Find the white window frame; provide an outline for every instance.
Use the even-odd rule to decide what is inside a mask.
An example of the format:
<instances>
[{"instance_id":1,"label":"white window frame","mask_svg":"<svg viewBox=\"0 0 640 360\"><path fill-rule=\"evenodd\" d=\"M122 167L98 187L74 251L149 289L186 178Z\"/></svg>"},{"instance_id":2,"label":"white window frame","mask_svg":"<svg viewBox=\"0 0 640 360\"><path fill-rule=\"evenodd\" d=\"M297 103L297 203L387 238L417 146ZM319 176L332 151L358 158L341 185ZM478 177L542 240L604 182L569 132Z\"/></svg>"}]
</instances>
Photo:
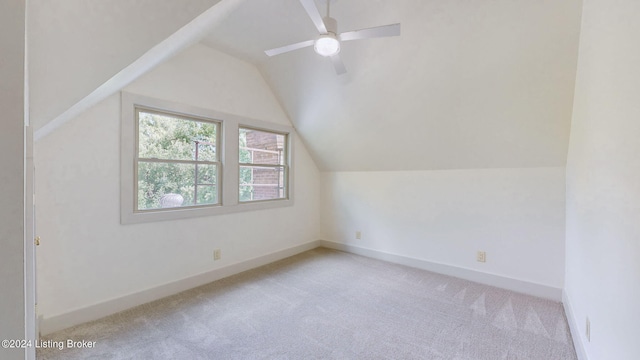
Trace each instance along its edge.
<instances>
[{"instance_id":1,"label":"white window frame","mask_svg":"<svg viewBox=\"0 0 640 360\"><path fill-rule=\"evenodd\" d=\"M216 165L216 182L215 180L217 202L213 204L199 204L184 205L179 208L187 208L221 206L221 174L223 171L222 167L220 149L224 146L221 140L221 121L214 119L205 118L154 109L138 105L134 105L135 119L135 136L136 142L134 146L135 151L134 170L134 212L168 211L172 208L138 209L137 205L139 201L137 187L139 183L139 167L141 162L156 163L190 164L196 166L194 189L194 201L197 197L198 179L197 165ZM213 124L216 126L216 135L215 139L216 153L216 157L215 161L192 160L166 159L144 158L139 157L139 112L171 117L182 120Z\"/></svg>"},{"instance_id":2,"label":"white window frame","mask_svg":"<svg viewBox=\"0 0 640 360\"><path fill-rule=\"evenodd\" d=\"M238 186L240 181L240 166L272 167L275 168L280 167L284 167L284 198L268 199L258 200L238 201L242 204L245 204L263 202L280 201L288 199L289 195L289 163L287 160L289 157L289 139L290 134L285 132L281 132L270 129L258 128L254 126L249 126L244 124L240 124L238 130L242 129L259 131L284 136L284 149L283 153L284 165L273 165L253 163L240 163L238 158L239 167L238 170ZM238 152L239 150L239 142L238 144Z\"/></svg>"},{"instance_id":3,"label":"white window frame","mask_svg":"<svg viewBox=\"0 0 640 360\"><path fill-rule=\"evenodd\" d=\"M197 217L284 207L293 205L293 167L294 131L292 127L238 116L217 111L121 91L121 171L120 182L121 224L127 224L173 220ZM218 145L220 166L218 175L219 197L219 205L209 205L152 210L136 211L135 194L137 175L135 171L137 155L137 131L136 107L192 118L214 119L220 123ZM261 201L239 202L239 126L287 135L287 152L285 162L288 169L285 180L288 185L286 198Z\"/></svg>"}]
</instances>

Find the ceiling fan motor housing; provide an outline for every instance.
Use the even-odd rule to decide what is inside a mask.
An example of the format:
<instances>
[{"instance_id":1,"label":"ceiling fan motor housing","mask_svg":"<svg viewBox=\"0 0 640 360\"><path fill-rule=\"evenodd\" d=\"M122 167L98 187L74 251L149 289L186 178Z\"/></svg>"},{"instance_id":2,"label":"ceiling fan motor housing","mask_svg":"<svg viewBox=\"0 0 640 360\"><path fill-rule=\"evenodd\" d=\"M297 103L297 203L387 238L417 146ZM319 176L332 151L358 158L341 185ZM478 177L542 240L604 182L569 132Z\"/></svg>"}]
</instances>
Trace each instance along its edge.
<instances>
[{"instance_id":1,"label":"ceiling fan motor housing","mask_svg":"<svg viewBox=\"0 0 640 360\"><path fill-rule=\"evenodd\" d=\"M335 55L340 52L340 43L339 39L337 35L337 21L330 17L325 17L323 21L327 30L327 34L323 34L315 41L314 45L314 49L318 54L322 56L327 57Z\"/></svg>"},{"instance_id":2,"label":"ceiling fan motor housing","mask_svg":"<svg viewBox=\"0 0 640 360\"><path fill-rule=\"evenodd\" d=\"M328 33L332 33L335 37L338 33L337 28L337 20L331 17L328 16L323 18L324 23Z\"/></svg>"},{"instance_id":3,"label":"ceiling fan motor housing","mask_svg":"<svg viewBox=\"0 0 640 360\"><path fill-rule=\"evenodd\" d=\"M336 36L331 33L322 35L315 41L314 45L314 49L316 53L320 55L325 57L329 57L338 54L340 51L340 43Z\"/></svg>"}]
</instances>

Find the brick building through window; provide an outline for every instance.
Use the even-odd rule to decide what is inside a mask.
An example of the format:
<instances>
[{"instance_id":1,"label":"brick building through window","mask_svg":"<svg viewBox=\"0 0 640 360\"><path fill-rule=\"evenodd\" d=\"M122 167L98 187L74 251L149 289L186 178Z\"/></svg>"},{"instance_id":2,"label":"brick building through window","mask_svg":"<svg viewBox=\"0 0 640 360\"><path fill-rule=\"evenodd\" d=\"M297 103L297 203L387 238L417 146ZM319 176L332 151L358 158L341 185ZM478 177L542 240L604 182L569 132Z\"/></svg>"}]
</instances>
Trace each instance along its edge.
<instances>
[{"instance_id":1,"label":"brick building through window","mask_svg":"<svg viewBox=\"0 0 640 360\"><path fill-rule=\"evenodd\" d=\"M240 128L240 155L241 159L240 174L240 201L251 201L281 199L286 198L286 135L272 132L250 129Z\"/></svg>"}]
</instances>

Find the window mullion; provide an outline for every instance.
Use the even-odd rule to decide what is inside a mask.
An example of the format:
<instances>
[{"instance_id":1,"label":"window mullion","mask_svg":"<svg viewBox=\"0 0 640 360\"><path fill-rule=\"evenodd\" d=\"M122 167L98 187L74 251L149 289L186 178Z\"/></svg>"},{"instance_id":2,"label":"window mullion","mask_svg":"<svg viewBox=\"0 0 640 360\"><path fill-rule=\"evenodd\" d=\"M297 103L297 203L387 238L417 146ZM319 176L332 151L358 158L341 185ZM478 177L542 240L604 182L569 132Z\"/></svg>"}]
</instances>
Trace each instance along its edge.
<instances>
[{"instance_id":1,"label":"window mullion","mask_svg":"<svg viewBox=\"0 0 640 360\"><path fill-rule=\"evenodd\" d=\"M184 160L167 159L149 158L138 158L139 163L140 162L144 162L167 163L177 163L182 164L205 165L219 165L222 164L218 161L206 161Z\"/></svg>"},{"instance_id":2,"label":"window mullion","mask_svg":"<svg viewBox=\"0 0 640 360\"><path fill-rule=\"evenodd\" d=\"M283 168L288 167L285 165L279 165L269 164L249 163L239 163L240 166L253 167L273 168Z\"/></svg>"}]
</instances>

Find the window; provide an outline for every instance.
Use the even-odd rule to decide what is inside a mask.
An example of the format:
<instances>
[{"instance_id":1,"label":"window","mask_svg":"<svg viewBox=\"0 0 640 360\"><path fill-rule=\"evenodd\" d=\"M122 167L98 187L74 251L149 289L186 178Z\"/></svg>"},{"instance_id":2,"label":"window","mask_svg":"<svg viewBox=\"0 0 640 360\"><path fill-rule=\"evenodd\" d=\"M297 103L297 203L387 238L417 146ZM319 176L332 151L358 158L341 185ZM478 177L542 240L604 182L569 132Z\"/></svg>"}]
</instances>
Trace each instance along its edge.
<instances>
[{"instance_id":1,"label":"window","mask_svg":"<svg viewBox=\"0 0 640 360\"><path fill-rule=\"evenodd\" d=\"M290 168L293 161L293 129L289 126L256 120L184 104L123 92L121 96L121 133L120 190L121 223L126 224L180 219L291 206L293 202L293 173Z\"/></svg>"},{"instance_id":2,"label":"window","mask_svg":"<svg viewBox=\"0 0 640 360\"><path fill-rule=\"evenodd\" d=\"M220 200L218 181L220 163L218 147L220 123L212 120L185 116L138 107L136 107L137 133L136 173L137 177L135 193L136 197L136 211L156 210L166 208L218 205Z\"/></svg>"},{"instance_id":3,"label":"window","mask_svg":"<svg viewBox=\"0 0 640 360\"><path fill-rule=\"evenodd\" d=\"M282 199L287 198L287 135L279 133L254 129L245 127L239 127L239 202Z\"/></svg>"}]
</instances>

